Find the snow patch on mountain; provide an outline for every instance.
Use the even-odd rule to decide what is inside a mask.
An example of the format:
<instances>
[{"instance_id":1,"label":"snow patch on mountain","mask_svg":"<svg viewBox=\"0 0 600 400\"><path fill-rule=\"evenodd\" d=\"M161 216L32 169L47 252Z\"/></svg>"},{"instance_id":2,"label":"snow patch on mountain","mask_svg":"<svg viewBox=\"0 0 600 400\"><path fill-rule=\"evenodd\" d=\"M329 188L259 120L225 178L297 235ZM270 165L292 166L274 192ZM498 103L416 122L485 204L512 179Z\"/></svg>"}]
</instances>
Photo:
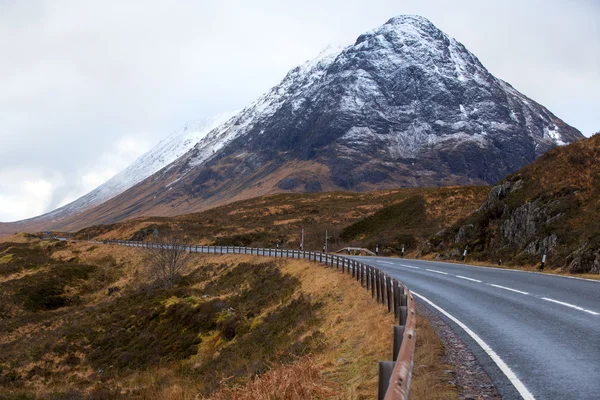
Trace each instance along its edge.
<instances>
[{"instance_id":1,"label":"snow patch on mountain","mask_svg":"<svg viewBox=\"0 0 600 400\"><path fill-rule=\"evenodd\" d=\"M279 85L275 86L229 120L212 131L196 144L189 154L170 167L186 164L188 170L203 163L234 139L249 132L256 126L270 118L283 106L289 102L293 111L302 108L307 98L302 95L326 74L326 70L336 57L342 52L345 47L341 45L330 45L321 52L318 56L291 70Z\"/></svg>"},{"instance_id":2,"label":"snow patch on mountain","mask_svg":"<svg viewBox=\"0 0 600 400\"><path fill-rule=\"evenodd\" d=\"M116 196L157 172L183 155L197 143L206 137L208 133L225 122L237 113L235 112L227 112L202 120L190 122L161 141L157 145L134 161L131 165L89 193L66 205L45 215L56 221L69 214L80 212L100 204Z\"/></svg>"}]
</instances>

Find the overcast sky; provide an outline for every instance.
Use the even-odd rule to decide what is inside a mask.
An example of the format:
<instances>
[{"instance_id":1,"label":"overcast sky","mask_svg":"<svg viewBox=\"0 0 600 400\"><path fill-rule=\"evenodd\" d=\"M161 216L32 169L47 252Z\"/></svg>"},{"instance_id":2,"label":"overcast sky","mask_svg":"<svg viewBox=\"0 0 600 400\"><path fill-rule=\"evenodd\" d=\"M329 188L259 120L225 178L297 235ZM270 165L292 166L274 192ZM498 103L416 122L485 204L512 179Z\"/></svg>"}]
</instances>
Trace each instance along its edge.
<instances>
[{"instance_id":1,"label":"overcast sky","mask_svg":"<svg viewBox=\"0 0 600 400\"><path fill-rule=\"evenodd\" d=\"M211 116L217 113L242 108L282 79L288 70L313 57L329 44L351 44L360 33L375 28L397 14L417 14L428 18L438 27L467 46L491 72L550 109L555 114L588 136L600 130L600 0L417 1L389 0L305 0L301 1L153 0L134 1L90 0L0 0L0 221L10 221L35 216L73 200L98 186L186 122Z\"/></svg>"}]
</instances>

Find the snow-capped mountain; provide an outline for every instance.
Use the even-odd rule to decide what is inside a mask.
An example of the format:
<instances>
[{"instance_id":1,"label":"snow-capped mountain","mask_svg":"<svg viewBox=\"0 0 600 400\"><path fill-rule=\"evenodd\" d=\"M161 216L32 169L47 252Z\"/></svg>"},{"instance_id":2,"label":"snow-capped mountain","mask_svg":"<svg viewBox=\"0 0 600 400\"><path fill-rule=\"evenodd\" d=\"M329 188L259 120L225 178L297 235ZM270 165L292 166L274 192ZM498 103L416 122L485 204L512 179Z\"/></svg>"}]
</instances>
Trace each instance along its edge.
<instances>
[{"instance_id":1,"label":"snow-capped mountain","mask_svg":"<svg viewBox=\"0 0 600 400\"><path fill-rule=\"evenodd\" d=\"M493 183L530 162L552 147L583 138L579 131L567 125L545 108L494 76L461 44L438 29L426 19L418 16L401 16L392 19L382 26L360 36L352 46L331 49L305 64L290 71L283 81L229 122L213 132L214 138L236 137L221 142L223 149L210 159L202 149L203 141L173 165L185 167L178 172L182 175L194 166L212 167L217 160L235 156L238 173L247 163L249 172L267 164L280 164L294 160L315 161L325 164L331 172L330 176L316 178L309 186L318 186L328 180L342 189L366 189L370 185L399 186L482 183ZM294 174L281 182L281 189L298 189L290 182L303 183ZM208 194L196 186L192 191Z\"/></svg>"},{"instance_id":2,"label":"snow-capped mountain","mask_svg":"<svg viewBox=\"0 0 600 400\"><path fill-rule=\"evenodd\" d=\"M130 189L95 208L87 219L63 225L72 228L97 223L106 223L141 215L173 215L205 209L218 204L259 195L282 191L363 190L413 186L472 184L490 184L528 164L550 148L584 138L580 132L566 124L545 108L494 76L460 43L438 29L427 19L417 16L398 16L380 27L359 36L353 45L329 48L313 60L291 70L280 83L233 117L211 130L182 156Z\"/></svg>"}]
</instances>

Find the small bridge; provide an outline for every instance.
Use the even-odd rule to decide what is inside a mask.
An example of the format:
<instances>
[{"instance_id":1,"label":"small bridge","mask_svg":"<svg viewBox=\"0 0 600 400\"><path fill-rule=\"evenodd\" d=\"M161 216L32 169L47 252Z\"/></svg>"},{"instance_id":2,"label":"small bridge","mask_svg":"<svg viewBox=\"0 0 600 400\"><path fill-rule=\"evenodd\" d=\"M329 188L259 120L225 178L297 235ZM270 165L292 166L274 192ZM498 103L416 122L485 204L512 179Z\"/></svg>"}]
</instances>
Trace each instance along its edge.
<instances>
[{"instance_id":1,"label":"small bridge","mask_svg":"<svg viewBox=\"0 0 600 400\"><path fill-rule=\"evenodd\" d=\"M366 255L372 256L376 256L377 255L373 252L365 248L351 247L345 247L335 252L338 253L343 253L355 255L362 255L363 253Z\"/></svg>"}]
</instances>

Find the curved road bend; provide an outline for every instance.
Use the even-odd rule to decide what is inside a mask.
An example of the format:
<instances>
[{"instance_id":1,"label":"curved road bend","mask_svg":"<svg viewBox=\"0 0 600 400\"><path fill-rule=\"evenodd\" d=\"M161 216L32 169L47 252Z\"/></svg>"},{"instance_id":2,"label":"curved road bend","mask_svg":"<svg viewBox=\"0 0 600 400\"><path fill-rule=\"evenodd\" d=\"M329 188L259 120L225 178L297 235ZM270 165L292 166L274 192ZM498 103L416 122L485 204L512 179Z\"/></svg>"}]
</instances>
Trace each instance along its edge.
<instances>
[{"instance_id":1,"label":"curved road bend","mask_svg":"<svg viewBox=\"0 0 600 400\"><path fill-rule=\"evenodd\" d=\"M353 257L378 268L406 284L418 300L441 316L467 343L496 384L504 399L534 398L539 399L600 399L600 282L494 268L477 267L458 264L417 260L374 257ZM501 360L485 351L486 344ZM478 342L465 331L465 326L478 338ZM451 316L443 315L439 307Z\"/></svg>"}]
</instances>

